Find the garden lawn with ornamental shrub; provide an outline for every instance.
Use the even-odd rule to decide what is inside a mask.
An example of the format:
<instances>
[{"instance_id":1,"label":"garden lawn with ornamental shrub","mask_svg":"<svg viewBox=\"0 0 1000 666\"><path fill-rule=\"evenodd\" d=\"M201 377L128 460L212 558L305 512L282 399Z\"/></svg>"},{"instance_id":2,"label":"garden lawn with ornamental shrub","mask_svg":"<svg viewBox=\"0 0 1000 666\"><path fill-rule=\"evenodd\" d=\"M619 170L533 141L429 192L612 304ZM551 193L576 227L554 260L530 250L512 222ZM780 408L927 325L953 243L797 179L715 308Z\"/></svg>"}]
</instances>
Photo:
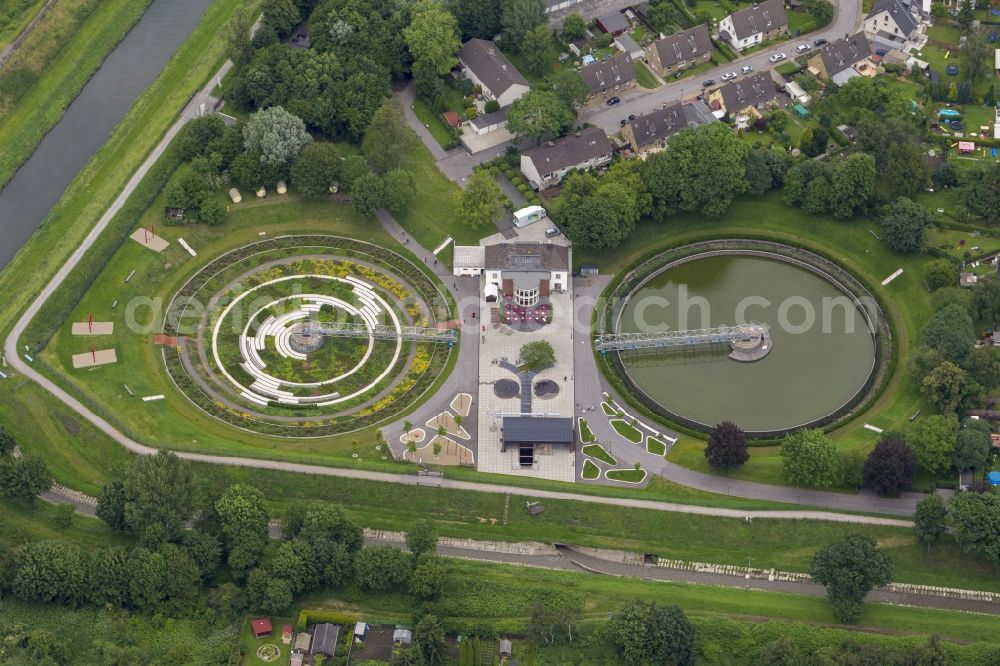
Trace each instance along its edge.
<instances>
[{"instance_id":1,"label":"garden lawn with ornamental shrub","mask_svg":"<svg viewBox=\"0 0 1000 666\"><path fill-rule=\"evenodd\" d=\"M640 430L626 421L621 419L612 419L610 423L617 433L629 441L637 444L641 444L643 440L643 435Z\"/></svg>"},{"instance_id":2,"label":"garden lawn with ornamental shrub","mask_svg":"<svg viewBox=\"0 0 1000 666\"><path fill-rule=\"evenodd\" d=\"M599 444L590 444L583 447L582 451L584 455L598 459L612 466L617 465L617 460Z\"/></svg>"}]
</instances>

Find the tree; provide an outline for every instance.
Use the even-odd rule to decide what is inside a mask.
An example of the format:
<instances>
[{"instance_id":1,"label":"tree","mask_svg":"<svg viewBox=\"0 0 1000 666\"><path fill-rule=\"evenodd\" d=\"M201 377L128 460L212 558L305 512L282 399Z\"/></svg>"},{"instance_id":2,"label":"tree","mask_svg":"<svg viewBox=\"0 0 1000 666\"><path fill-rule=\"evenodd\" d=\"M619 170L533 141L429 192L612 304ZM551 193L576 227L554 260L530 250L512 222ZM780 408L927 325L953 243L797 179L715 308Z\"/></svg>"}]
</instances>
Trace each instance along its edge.
<instances>
[{"instance_id":1,"label":"tree","mask_svg":"<svg viewBox=\"0 0 1000 666\"><path fill-rule=\"evenodd\" d=\"M835 163L832 172L832 183L833 189L831 203L831 210L834 216L843 219L849 218L863 210L871 201L874 195L876 178L876 172L874 158L864 153L855 153Z\"/></svg>"},{"instance_id":2,"label":"tree","mask_svg":"<svg viewBox=\"0 0 1000 666\"><path fill-rule=\"evenodd\" d=\"M133 549L130 553L127 564L128 574L128 602L134 609L151 610L162 602L166 596L167 579L170 575L165 558L159 551L141 547Z\"/></svg>"},{"instance_id":3,"label":"tree","mask_svg":"<svg viewBox=\"0 0 1000 666\"><path fill-rule=\"evenodd\" d=\"M228 562L237 577L241 579L261 562L268 540L268 516L265 498L259 489L245 484L234 484L227 489L215 504L215 508L219 516L229 555Z\"/></svg>"},{"instance_id":4,"label":"tree","mask_svg":"<svg viewBox=\"0 0 1000 666\"><path fill-rule=\"evenodd\" d=\"M942 258L931 261L925 264L923 269L924 277L928 287L933 290L949 287L957 284L959 276L959 271L957 265L950 259Z\"/></svg>"},{"instance_id":5,"label":"tree","mask_svg":"<svg viewBox=\"0 0 1000 666\"><path fill-rule=\"evenodd\" d=\"M670 150L656 153L643 162L639 172L646 189L652 197L655 214L661 218L679 211L697 213L710 217L718 217L728 209L734 197L746 191L745 161L750 148L723 123L712 123L696 128L683 130L671 138Z\"/></svg>"},{"instance_id":6,"label":"tree","mask_svg":"<svg viewBox=\"0 0 1000 666\"><path fill-rule=\"evenodd\" d=\"M260 149L260 159L263 164L273 166L290 165L312 140L302 120L278 105L258 111L251 116L249 121L243 128L244 143L246 150L252 152Z\"/></svg>"},{"instance_id":7,"label":"tree","mask_svg":"<svg viewBox=\"0 0 1000 666\"><path fill-rule=\"evenodd\" d=\"M40 493L50 488L52 484L52 476L42 458L34 454L24 454L16 458L9 456L0 459L0 497L32 503Z\"/></svg>"},{"instance_id":8,"label":"tree","mask_svg":"<svg viewBox=\"0 0 1000 666\"><path fill-rule=\"evenodd\" d=\"M180 153L181 160L192 161L196 158L214 152L221 142L226 130L225 124L218 114L209 114L191 120L185 127L179 139Z\"/></svg>"},{"instance_id":9,"label":"tree","mask_svg":"<svg viewBox=\"0 0 1000 666\"><path fill-rule=\"evenodd\" d=\"M141 536L158 534L165 538L171 538L178 534L193 512L194 485L189 464L171 452L161 449L153 456L140 456L133 460L124 480L126 524L133 532Z\"/></svg>"},{"instance_id":10,"label":"tree","mask_svg":"<svg viewBox=\"0 0 1000 666\"><path fill-rule=\"evenodd\" d=\"M208 195L208 188L203 178L194 172L187 172L179 177L176 181L171 184L167 191L167 206L171 208L194 210L200 208Z\"/></svg>"},{"instance_id":11,"label":"tree","mask_svg":"<svg viewBox=\"0 0 1000 666\"><path fill-rule=\"evenodd\" d=\"M570 41L583 37L586 33L587 29L587 24L584 18L578 13L572 13L564 18L561 29L562 36L565 40Z\"/></svg>"},{"instance_id":12,"label":"tree","mask_svg":"<svg viewBox=\"0 0 1000 666\"><path fill-rule=\"evenodd\" d=\"M574 116L555 92L543 90L531 90L511 104L508 109L507 128L518 136L528 137L539 141L544 136L558 136L574 122Z\"/></svg>"},{"instance_id":13,"label":"tree","mask_svg":"<svg viewBox=\"0 0 1000 666\"><path fill-rule=\"evenodd\" d=\"M224 222L228 214L228 206L222 201L215 198L209 198L204 201L199 210L198 216L200 221L209 226L216 226Z\"/></svg>"},{"instance_id":14,"label":"tree","mask_svg":"<svg viewBox=\"0 0 1000 666\"><path fill-rule=\"evenodd\" d=\"M404 33L408 49L414 60L440 75L446 75L457 63L457 53L461 45L456 18L441 4L433 0L420 0L410 8L411 20Z\"/></svg>"},{"instance_id":15,"label":"tree","mask_svg":"<svg viewBox=\"0 0 1000 666\"><path fill-rule=\"evenodd\" d=\"M865 596L874 587L886 585L892 580L894 565L890 556L878 547L875 539L867 535L853 534L821 548L814 555L809 572L812 578L825 586L836 617L842 622L853 622L860 617Z\"/></svg>"},{"instance_id":16,"label":"tree","mask_svg":"<svg viewBox=\"0 0 1000 666\"><path fill-rule=\"evenodd\" d=\"M409 554L387 546L372 546L361 550L357 557L356 564L356 580L365 590L387 592L402 589L410 579L411 561Z\"/></svg>"},{"instance_id":17,"label":"tree","mask_svg":"<svg viewBox=\"0 0 1000 666\"><path fill-rule=\"evenodd\" d=\"M291 604L293 600L293 596L290 583L286 579L272 577L267 571L256 569L249 574L247 590L251 608L264 613L279 614L286 610Z\"/></svg>"},{"instance_id":18,"label":"tree","mask_svg":"<svg viewBox=\"0 0 1000 666\"><path fill-rule=\"evenodd\" d=\"M382 179L373 173L368 173L355 181L352 187L351 196L352 207L362 216L369 217L377 210L384 206L384 196Z\"/></svg>"},{"instance_id":19,"label":"tree","mask_svg":"<svg viewBox=\"0 0 1000 666\"><path fill-rule=\"evenodd\" d=\"M87 563L86 583L87 599L90 603L99 606L109 605L120 608L126 603L128 592L128 554L124 548L116 546L105 546L90 553Z\"/></svg>"},{"instance_id":20,"label":"tree","mask_svg":"<svg viewBox=\"0 0 1000 666\"><path fill-rule=\"evenodd\" d=\"M829 24L833 17L833 5L827 0L806 0L804 5L807 13L812 17L815 24L815 28L821 28Z\"/></svg>"},{"instance_id":21,"label":"tree","mask_svg":"<svg viewBox=\"0 0 1000 666\"><path fill-rule=\"evenodd\" d=\"M1000 561L1000 495L993 493L980 493L968 491L956 494L948 503L948 516L958 544L963 551L976 553L994 562Z\"/></svg>"},{"instance_id":22,"label":"tree","mask_svg":"<svg viewBox=\"0 0 1000 666\"><path fill-rule=\"evenodd\" d=\"M180 544L195 563L203 580L207 580L215 576L221 565L221 558L222 552L220 540L216 535L195 529L196 530L186 530L181 534Z\"/></svg>"},{"instance_id":23,"label":"tree","mask_svg":"<svg viewBox=\"0 0 1000 666\"><path fill-rule=\"evenodd\" d=\"M222 155L218 152L213 151L207 154L198 156L191 160L191 168L192 172L202 178L205 183L210 190L216 190L223 184L222 166L223 160Z\"/></svg>"},{"instance_id":24,"label":"tree","mask_svg":"<svg viewBox=\"0 0 1000 666\"><path fill-rule=\"evenodd\" d=\"M335 144L326 142L314 142L309 144L295 160L291 168L291 182L301 194L307 197L324 197L329 195L331 187L337 179L340 171L341 157L340 151Z\"/></svg>"},{"instance_id":25,"label":"tree","mask_svg":"<svg viewBox=\"0 0 1000 666\"><path fill-rule=\"evenodd\" d=\"M456 18L464 40L471 38L491 39L500 32L500 17L499 0L449 0L447 7Z\"/></svg>"},{"instance_id":26,"label":"tree","mask_svg":"<svg viewBox=\"0 0 1000 666\"><path fill-rule=\"evenodd\" d=\"M415 523L411 529L406 533L406 543L415 560L425 553L435 553L438 539L434 525L429 521L424 519Z\"/></svg>"},{"instance_id":27,"label":"tree","mask_svg":"<svg viewBox=\"0 0 1000 666\"><path fill-rule=\"evenodd\" d=\"M966 311L956 305L950 305L934 314L926 323L921 333L921 340L922 344L938 351L947 360L957 364L961 364L972 348L975 336L973 321Z\"/></svg>"},{"instance_id":28,"label":"tree","mask_svg":"<svg viewBox=\"0 0 1000 666\"><path fill-rule=\"evenodd\" d=\"M394 98L390 98L375 112L365 133L362 149L372 168L377 174L383 174L400 166L402 160L419 140L406 122L399 104Z\"/></svg>"},{"instance_id":29,"label":"tree","mask_svg":"<svg viewBox=\"0 0 1000 666\"><path fill-rule=\"evenodd\" d=\"M270 568L274 575L288 581L293 595L310 590L317 586L319 582L319 574L316 564L316 556L310 544L300 540L288 542L283 542L270 560Z\"/></svg>"},{"instance_id":30,"label":"tree","mask_svg":"<svg viewBox=\"0 0 1000 666\"><path fill-rule=\"evenodd\" d=\"M676 606L659 607L654 604L648 605L638 600L631 600L612 616L610 622L610 631L625 664L638 666L642 664L671 665L681 666L694 663L694 653L693 649L694 629L681 609Z\"/></svg>"},{"instance_id":31,"label":"tree","mask_svg":"<svg viewBox=\"0 0 1000 666\"><path fill-rule=\"evenodd\" d=\"M962 366L970 380L986 391L990 391L1000 384L1000 358L993 346L984 346L971 349Z\"/></svg>"},{"instance_id":32,"label":"tree","mask_svg":"<svg viewBox=\"0 0 1000 666\"><path fill-rule=\"evenodd\" d=\"M780 452L785 480L794 485L801 486L826 487L834 485L838 479L838 461L835 447L828 437L820 429L798 430L784 438Z\"/></svg>"},{"instance_id":33,"label":"tree","mask_svg":"<svg viewBox=\"0 0 1000 666\"><path fill-rule=\"evenodd\" d=\"M960 473L968 469L982 469L987 462L991 447L991 432L989 424L977 419L968 418L963 421L962 426L957 435L955 449L953 456L953 466Z\"/></svg>"},{"instance_id":34,"label":"tree","mask_svg":"<svg viewBox=\"0 0 1000 666\"><path fill-rule=\"evenodd\" d=\"M948 361L944 361L928 373L922 381L920 387L922 395L935 406L938 411L944 413L954 413L968 398L974 389L962 368Z\"/></svg>"},{"instance_id":35,"label":"tree","mask_svg":"<svg viewBox=\"0 0 1000 666\"><path fill-rule=\"evenodd\" d=\"M159 552L169 573L164 580L165 597L177 608L190 608L194 605L194 601L201 590L202 581L198 566L184 549L174 543L168 543L161 545Z\"/></svg>"},{"instance_id":36,"label":"tree","mask_svg":"<svg viewBox=\"0 0 1000 666\"><path fill-rule=\"evenodd\" d=\"M972 290L971 305L972 310L977 318L989 321L993 321L1000 318L1000 277L995 273L989 273L978 280Z\"/></svg>"},{"instance_id":37,"label":"tree","mask_svg":"<svg viewBox=\"0 0 1000 666\"><path fill-rule=\"evenodd\" d=\"M705 452L705 456L712 468L718 470L729 470L739 467L749 459L745 433L735 424L729 421L723 421L715 426L709 434Z\"/></svg>"},{"instance_id":38,"label":"tree","mask_svg":"<svg viewBox=\"0 0 1000 666\"><path fill-rule=\"evenodd\" d=\"M542 0L500 0L500 22L502 30L504 43L516 45L520 44L525 35L534 28L545 23L545 12Z\"/></svg>"},{"instance_id":39,"label":"tree","mask_svg":"<svg viewBox=\"0 0 1000 666\"><path fill-rule=\"evenodd\" d=\"M905 140L891 143L886 150L884 163L880 168L881 175L880 184L888 194L897 196L914 197L926 188L929 174L929 168L926 157L926 150L920 143L908 138Z\"/></svg>"},{"instance_id":40,"label":"tree","mask_svg":"<svg viewBox=\"0 0 1000 666\"><path fill-rule=\"evenodd\" d=\"M248 8L244 6L238 6L225 29L226 55L238 67L245 65L251 58L253 54L253 48L251 44L251 30L255 19Z\"/></svg>"},{"instance_id":41,"label":"tree","mask_svg":"<svg viewBox=\"0 0 1000 666\"><path fill-rule=\"evenodd\" d=\"M473 171L467 182L466 187L458 192L455 213L456 217L465 224L474 228L481 228L492 224L502 216L506 209L507 199L496 180L494 170L481 168Z\"/></svg>"},{"instance_id":42,"label":"tree","mask_svg":"<svg viewBox=\"0 0 1000 666\"><path fill-rule=\"evenodd\" d=\"M933 473L946 473L951 466L959 427L958 418L953 414L922 417L911 423L908 429L906 440L915 454L919 466Z\"/></svg>"},{"instance_id":43,"label":"tree","mask_svg":"<svg viewBox=\"0 0 1000 666\"><path fill-rule=\"evenodd\" d=\"M32 602L53 603L74 607L84 600L87 592L86 585L86 560L83 551L75 545L63 544L52 541L37 541L22 546L18 552L15 562L15 573L11 586L14 596L20 600Z\"/></svg>"},{"instance_id":44,"label":"tree","mask_svg":"<svg viewBox=\"0 0 1000 666\"><path fill-rule=\"evenodd\" d=\"M256 189L269 180L270 173L261 162L259 151L242 153L235 158L230 166L229 171L231 178L241 187L248 189Z\"/></svg>"},{"instance_id":45,"label":"tree","mask_svg":"<svg viewBox=\"0 0 1000 666\"><path fill-rule=\"evenodd\" d=\"M864 485L884 496L897 496L900 492L909 488L915 476L917 463L915 455L900 435L893 433L888 433L883 435L865 461L863 471Z\"/></svg>"},{"instance_id":46,"label":"tree","mask_svg":"<svg viewBox=\"0 0 1000 666\"><path fill-rule=\"evenodd\" d=\"M799 138L799 148L803 154L809 157L815 157L824 153L826 149L829 139L829 133L823 126L808 126L802 133Z\"/></svg>"},{"instance_id":47,"label":"tree","mask_svg":"<svg viewBox=\"0 0 1000 666\"><path fill-rule=\"evenodd\" d=\"M405 211L417 194L416 184L412 175L407 171L400 169L394 169L385 173L382 177L382 185L383 205L390 213L397 215Z\"/></svg>"},{"instance_id":48,"label":"tree","mask_svg":"<svg viewBox=\"0 0 1000 666\"><path fill-rule=\"evenodd\" d=\"M1000 163L996 163L977 170L968 175L964 194L967 208L990 225L1000 223Z\"/></svg>"},{"instance_id":49,"label":"tree","mask_svg":"<svg viewBox=\"0 0 1000 666\"><path fill-rule=\"evenodd\" d=\"M932 226L931 215L927 208L909 199L901 197L884 211L880 220L881 231L889 247L898 252L909 253L922 251L925 247L927 232Z\"/></svg>"},{"instance_id":50,"label":"tree","mask_svg":"<svg viewBox=\"0 0 1000 666\"><path fill-rule=\"evenodd\" d=\"M576 109L585 104L589 96L589 87L578 72L569 68L563 69L548 77L547 82L553 93L562 101L564 105L575 113Z\"/></svg>"},{"instance_id":51,"label":"tree","mask_svg":"<svg viewBox=\"0 0 1000 666\"><path fill-rule=\"evenodd\" d=\"M961 0L958 13L956 19L959 24L963 29L967 29L970 24L975 18L974 12L975 0Z\"/></svg>"},{"instance_id":52,"label":"tree","mask_svg":"<svg viewBox=\"0 0 1000 666\"><path fill-rule=\"evenodd\" d=\"M552 43L552 34L546 23L535 27L528 31L521 40L519 49L524 58L527 70L538 76L542 76L549 67L549 53Z\"/></svg>"},{"instance_id":53,"label":"tree","mask_svg":"<svg viewBox=\"0 0 1000 666\"><path fill-rule=\"evenodd\" d=\"M428 666L434 666L445 662L447 645L444 628L436 616L432 614L425 614L416 624L414 628L413 645L414 649L424 664Z\"/></svg>"},{"instance_id":54,"label":"tree","mask_svg":"<svg viewBox=\"0 0 1000 666\"><path fill-rule=\"evenodd\" d=\"M966 32L966 40L959 48L963 79L970 87L974 87L990 71L989 57L994 50L988 40L986 31L981 27Z\"/></svg>"},{"instance_id":55,"label":"tree","mask_svg":"<svg viewBox=\"0 0 1000 666\"><path fill-rule=\"evenodd\" d=\"M613 165L602 177L598 178L591 173L572 172L563 181L562 200L559 217L568 237L575 243L589 249L614 248L631 234L639 218L651 210L652 198L647 191L640 174L641 165L634 161L623 161Z\"/></svg>"},{"instance_id":56,"label":"tree","mask_svg":"<svg viewBox=\"0 0 1000 666\"><path fill-rule=\"evenodd\" d=\"M555 354L552 344L545 340L539 340L523 344L519 351L518 362L518 366L530 370L536 371L555 364Z\"/></svg>"},{"instance_id":57,"label":"tree","mask_svg":"<svg viewBox=\"0 0 1000 666\"><path fill-rule=\"evenodd\" d=\"M928 554L931 547L947 530L946 520L947 516L947 510L944 499L940 495L930 494L917 502L914 517L914 530L919 541L927 546Z\"/></svg>"},{"instance_id":58,"label":"tree","mask_svg":"<svg viewBox=\"0 0 1000 666\"><path fill-rule=\"evenodd\" d=\"M747 192L753 196L761 196L772 188L773 184L773 177L766 156L768 151L758 149L750 151L747 155L745 166L745 177L748 187Z\"/></svg>"},{"instance_id":59,"label":"tree","mask_svg":"<svg viewBox=\"0 0 1000 666\"><path fill-rule=\"evenodd\" d=\"M368 163L364 157L357 155L352 155L347 157L341 162L340 177L340 182L344 189L348 191L352 190L356 181L367 174L371 173Z\"/></svg>"},{"instance_id":60,"label":"tree","mask_svg":"<svg viewBox=\"0 0 1000 666\"><path fill-rule=\"evenodd\" d=\"M302 19L298 9L292 0L264 0L262 9L263 22L272 27L280 38L290 34L295 27Z\"/></svg>"},{"instance_id":61,"label":"tree","mask_svg":"<svg viewBox=\"0 0 1000 666\"><path fill-rule=\"evenodd\" d=\"M97 517L104 521L113 531L122 531L126 529L125 512L126 495L123 482L115 480L107 482L102 488L98 496L96 511Z\"/></svg>"},{"instance_id":62,"label":"tree","mask_svg":"<svg viewBox=\"0 0 1000 666\"><path fill-rule=\"evenodd\" d=\"M417 558L416 563L410 578L410 590L414 595L423 600L432 600L440 597L446 574L444 566L438 557L430 553L424 553Z\"/></svg>"}]
</instances>

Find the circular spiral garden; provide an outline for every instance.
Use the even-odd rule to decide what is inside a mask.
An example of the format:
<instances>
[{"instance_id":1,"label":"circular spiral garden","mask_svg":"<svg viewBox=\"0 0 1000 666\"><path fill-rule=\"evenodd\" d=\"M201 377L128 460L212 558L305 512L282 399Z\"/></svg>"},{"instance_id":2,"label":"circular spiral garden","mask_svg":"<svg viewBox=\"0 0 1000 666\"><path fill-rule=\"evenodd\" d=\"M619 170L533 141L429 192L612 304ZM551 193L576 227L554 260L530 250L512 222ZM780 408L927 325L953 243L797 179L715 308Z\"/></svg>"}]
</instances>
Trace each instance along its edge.
<instances>
[{"instance_id":1,"label":"circular spiral garden","mask_svg":"<svg viewBox=\"0 0 1000 666\"><path fill-rule=\"evenodd\" d=\"M349 238L313 235L274 238L244 246L219 257L196 273L171 300L164 321L164 332L178 337L177 345L163 349L166 368L178 389L202 410L237 427L268 435L295 437L323 437L375 425L400 414L418 400L445 369L451 348L447 344L408 340L402 336L403 327L435 327L437 322L450 319L450 308L432 278L411 260L387 249Z\"/></svg>"}]
</instances>

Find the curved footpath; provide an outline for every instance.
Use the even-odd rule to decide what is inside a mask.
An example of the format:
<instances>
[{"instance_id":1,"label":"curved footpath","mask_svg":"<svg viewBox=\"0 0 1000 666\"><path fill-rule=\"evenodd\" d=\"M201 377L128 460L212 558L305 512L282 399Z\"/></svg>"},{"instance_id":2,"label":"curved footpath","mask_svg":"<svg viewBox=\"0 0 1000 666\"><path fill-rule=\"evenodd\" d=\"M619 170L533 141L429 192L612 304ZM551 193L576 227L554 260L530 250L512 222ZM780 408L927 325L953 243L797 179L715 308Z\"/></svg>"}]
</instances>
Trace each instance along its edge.
<instances>
[{"instance_id":1,"label":"curved footpath","mask_svg":"<svg viewBox=\"0 0 1000 666\"><path fill-rule=\"evenodd\" d=\"M11 367L35 382L113 440L139 456L153 454L155 449L134 441L33 368L20 354L17 343L29 323L91 247L183 126L197 115L198 105L209 96L216 80L228 72L233 63L227 62L202 91L194 96L179 118L130 179L123 190L86 237L16 322L4 343L4 351ZM915 498L902 498L897 500L806 490L726 479L663 463L662 468L656 471L669 480L687 486L730 496L822 507L840 511L858 511L904 515L912 514ZM911 521L878 517L842 514L811 510L746 511L650 500L610 497L443 479L440 487L483 492L509 494L523 497L567 500L719 517L809 519L874 525L911 526ZM179 457L197 462L360 479L416 486L417 476L248 458L177 452ZM606 385L584 340L578 348L577 360L588 357L590 361L577 365L576 386L600 392ZM595 419L596 433L601 440L610 435L606 419ZM396 236L402 232L384 211L379 220ZM409 248L425 258L430 255L411 238ZM447 271L439 264L434 271L445 278ZM448 381L445 389L455 388L455 381ZM468 354L473 345L462 344Z\"/></svg>"}]
</instances>

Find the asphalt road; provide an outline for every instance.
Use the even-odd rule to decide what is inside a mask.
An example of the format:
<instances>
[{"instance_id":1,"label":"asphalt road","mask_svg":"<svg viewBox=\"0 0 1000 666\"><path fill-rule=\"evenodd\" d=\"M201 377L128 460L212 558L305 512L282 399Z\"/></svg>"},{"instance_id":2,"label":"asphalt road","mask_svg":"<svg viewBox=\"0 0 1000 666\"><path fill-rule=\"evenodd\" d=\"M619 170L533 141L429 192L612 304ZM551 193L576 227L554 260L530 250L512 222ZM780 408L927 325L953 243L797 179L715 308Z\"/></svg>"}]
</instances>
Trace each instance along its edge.
<instances>
[{"instance_id":1,"label":"asphalt road","mask_svg":"<svg viewBox=\"0 0 1000 666\"><path fill-rule=\"evenodd\" d=\"M603 104L583 111L579 120L603 128L608 135L616 134L621 128L620 121L630 115L647 114L668 104L683 100L693 99L703 92L702 82L713 78L721 86L721 76L727 72L740 72L742 66L751 65L754 74L778 66L769 62L770 55L784 51L790 60L796 55L795 46L804 43L812 44L814 39L823 38L833 41L855 32L862 23L861 0L834 0L835 10L834 18L827 28L790 41L781 41L771 47L758 51L695 76L686 77L652 90L639 89L623 97L620 104L610 107Z\"/></svg>"}]
</instances>

